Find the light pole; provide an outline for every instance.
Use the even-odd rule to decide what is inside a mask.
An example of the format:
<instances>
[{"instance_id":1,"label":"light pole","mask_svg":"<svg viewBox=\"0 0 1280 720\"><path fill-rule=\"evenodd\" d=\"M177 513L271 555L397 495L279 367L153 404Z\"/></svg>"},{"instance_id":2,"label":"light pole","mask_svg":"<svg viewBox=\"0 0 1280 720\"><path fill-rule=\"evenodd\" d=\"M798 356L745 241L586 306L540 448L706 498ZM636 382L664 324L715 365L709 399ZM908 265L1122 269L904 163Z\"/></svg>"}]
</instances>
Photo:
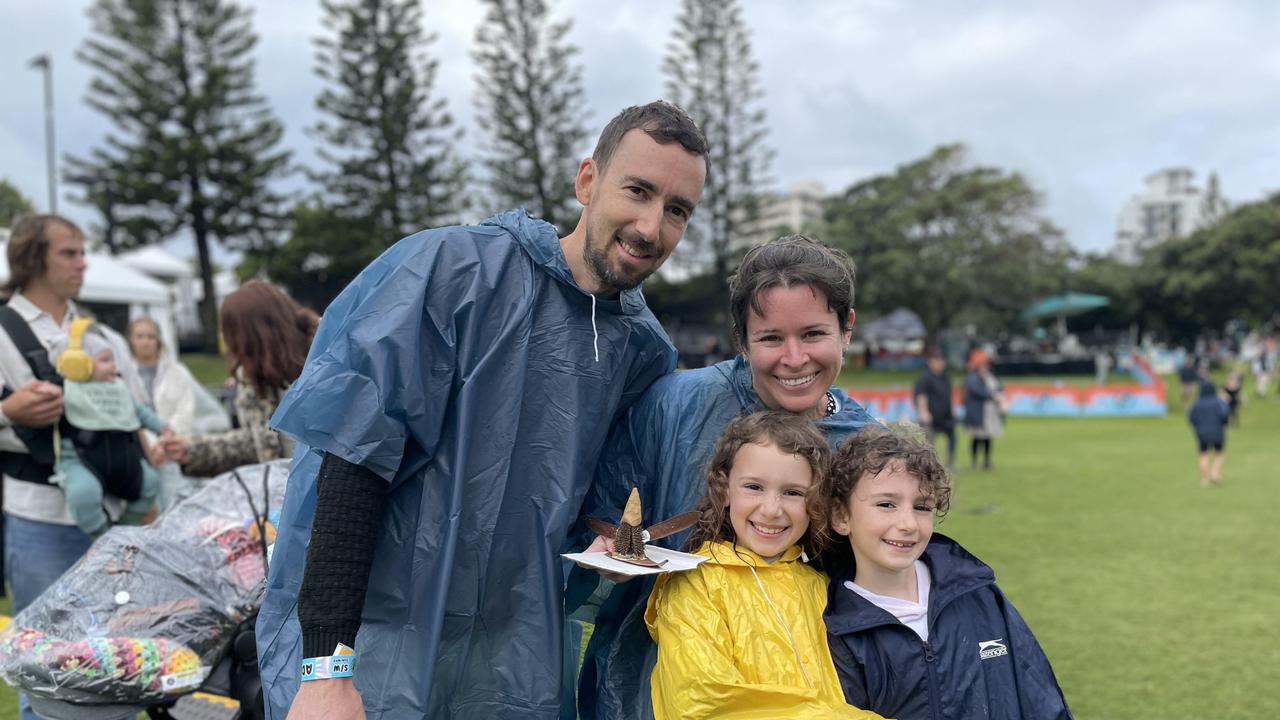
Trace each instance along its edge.
<instances>
[{"instance_id":1,"label":"light pole","mask_svg":"<svg viewBox=\"0 0 1280 720\"><path fill-rule=\"evenodd\" d=\"M49 213L57 213L57 202L56 179L57 172L54 139L53 89L52 82L52 63L49 54L41 54L32 59L29 63L30 67L43 70L44 78L45 124L48 184Z\"/></svg>"}]
</instances>

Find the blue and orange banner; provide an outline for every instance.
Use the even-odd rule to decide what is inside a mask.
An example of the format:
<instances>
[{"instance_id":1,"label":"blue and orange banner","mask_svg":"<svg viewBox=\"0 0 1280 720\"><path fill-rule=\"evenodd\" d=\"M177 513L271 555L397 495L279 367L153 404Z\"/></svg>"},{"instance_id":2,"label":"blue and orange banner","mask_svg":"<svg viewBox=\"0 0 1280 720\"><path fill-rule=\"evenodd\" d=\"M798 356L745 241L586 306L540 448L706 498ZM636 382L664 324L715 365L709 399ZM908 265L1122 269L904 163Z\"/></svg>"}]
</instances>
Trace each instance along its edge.
<instances>
[{"instance_id":1,"label":"blue and orange banner","mask_svg":"<svg viewBox=\"0 0 1280 720\"><path fill-rule=\"evenodd\" d=\"M1162 416L1168 411L1164 384L1144 357L1134 355L1131 359L1131 371L1136 383L1089 386L1068 386L1045 383L1016 383L1006 385L1007 414L1011 416L1104 417ZM885 389L861 389L851 388L846 391L875 417L891 422L916 421L916 416L911 388ZM958 388L952 396L957 418L962 416L963 390Z\"/></svg>"}]
</instances>

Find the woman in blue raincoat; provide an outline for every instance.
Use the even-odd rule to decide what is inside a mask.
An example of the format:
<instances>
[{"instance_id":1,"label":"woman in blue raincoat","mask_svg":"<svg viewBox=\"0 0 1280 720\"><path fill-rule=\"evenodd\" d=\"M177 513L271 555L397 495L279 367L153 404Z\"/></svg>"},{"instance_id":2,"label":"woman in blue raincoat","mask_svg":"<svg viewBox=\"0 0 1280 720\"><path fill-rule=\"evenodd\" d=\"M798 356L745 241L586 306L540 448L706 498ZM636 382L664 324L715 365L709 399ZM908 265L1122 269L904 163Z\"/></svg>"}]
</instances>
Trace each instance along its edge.
<instances>
[{"instance_id":1,"label":"woman in blue raincoat","mask_svg":"<svg viewBox=\"0 0 1280 720\"><path fill-rule=\"evenodd\" d=\"M701 474L717 440L732 418L761 409L783 410L812 417L832 445L875 420L835 384L854 322L854 268L848 255L798 234L766 243L748 251L730 285L730 307L733 330L740 356L709 367L667 375L654 384L611 433L593 487L585 500L583 516L618 519L632 486L640 488L647 524L692 509L706 488ZM581 718L651 718L649 680L657 654L644 623L645 602L653 583L651 578L638 578L615 586L589 569L574 568L566 590L566 610L572 618L595 623L581 670L578 699ZM659 542L669 547L680 547L686 533ZM585 531L577 535L579 550L593 537ZM565 696L572 698L573 687L565 687Z\"/></svg>"}]
</instances>

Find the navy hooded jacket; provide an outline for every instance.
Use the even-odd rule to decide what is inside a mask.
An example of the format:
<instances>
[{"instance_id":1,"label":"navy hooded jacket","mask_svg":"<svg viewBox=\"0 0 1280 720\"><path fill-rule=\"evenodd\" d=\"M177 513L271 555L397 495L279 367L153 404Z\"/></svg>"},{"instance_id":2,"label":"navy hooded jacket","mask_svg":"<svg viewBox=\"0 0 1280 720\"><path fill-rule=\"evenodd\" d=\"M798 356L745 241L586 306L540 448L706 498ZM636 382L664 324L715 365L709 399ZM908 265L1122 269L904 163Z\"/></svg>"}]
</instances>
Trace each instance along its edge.
<instances>
[{"instance_id":1,"label":"navy hooded jacket","mask_svg":"<svg viewBox=\"0 0 1280 720\"><path fill-rule=\"evenodd\" d=\"M843 585L849 574L831 580L825 618L832 655L848 703L899 720L937 720L972 719L1027 720L1068 719L1072 717L1049 662L1026 623L996 585L992 569L945 536L934 533L922 557L932 576L928 613L929 641L925 644L916 633L887 612Z\"/></svg>"},{"instance_id":2,"label":"navy hooded jacket","mask_svg":"<svg viewBox=\"0 0 1280 720\"><path fill-rule=\"evenodd\" d=\"M1213 383L1202 383L1199 397L1188 412L1188 418L1199 441L1208 444L1221 444L1225 442L1225 427L1229 417L1229 405L1218 396Z\"/></svg>"}]
</instances>

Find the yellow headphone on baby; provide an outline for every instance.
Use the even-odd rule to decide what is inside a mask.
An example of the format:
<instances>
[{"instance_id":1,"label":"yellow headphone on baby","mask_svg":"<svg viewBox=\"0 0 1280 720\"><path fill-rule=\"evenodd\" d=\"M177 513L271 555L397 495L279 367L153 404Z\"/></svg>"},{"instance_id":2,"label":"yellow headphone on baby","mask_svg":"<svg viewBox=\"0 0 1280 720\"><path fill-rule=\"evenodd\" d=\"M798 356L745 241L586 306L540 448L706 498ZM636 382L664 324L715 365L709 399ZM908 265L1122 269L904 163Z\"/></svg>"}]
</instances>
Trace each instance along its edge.
<instances>
[{"instance_id":1,"label":"yellow headphone on baby","mask_svg":"<svg viewBox=\"0 0 1280 720\"><path fill-rule=\"evenodd\" d=\"M75 382L87 382L92 378L94 367L94 360L82 347L84 334L93 323L91 318L79 318L74 320L69 331L67 348L58 359L56 365L56 371L66 379Z\"/></svg>"}]
</instances>

